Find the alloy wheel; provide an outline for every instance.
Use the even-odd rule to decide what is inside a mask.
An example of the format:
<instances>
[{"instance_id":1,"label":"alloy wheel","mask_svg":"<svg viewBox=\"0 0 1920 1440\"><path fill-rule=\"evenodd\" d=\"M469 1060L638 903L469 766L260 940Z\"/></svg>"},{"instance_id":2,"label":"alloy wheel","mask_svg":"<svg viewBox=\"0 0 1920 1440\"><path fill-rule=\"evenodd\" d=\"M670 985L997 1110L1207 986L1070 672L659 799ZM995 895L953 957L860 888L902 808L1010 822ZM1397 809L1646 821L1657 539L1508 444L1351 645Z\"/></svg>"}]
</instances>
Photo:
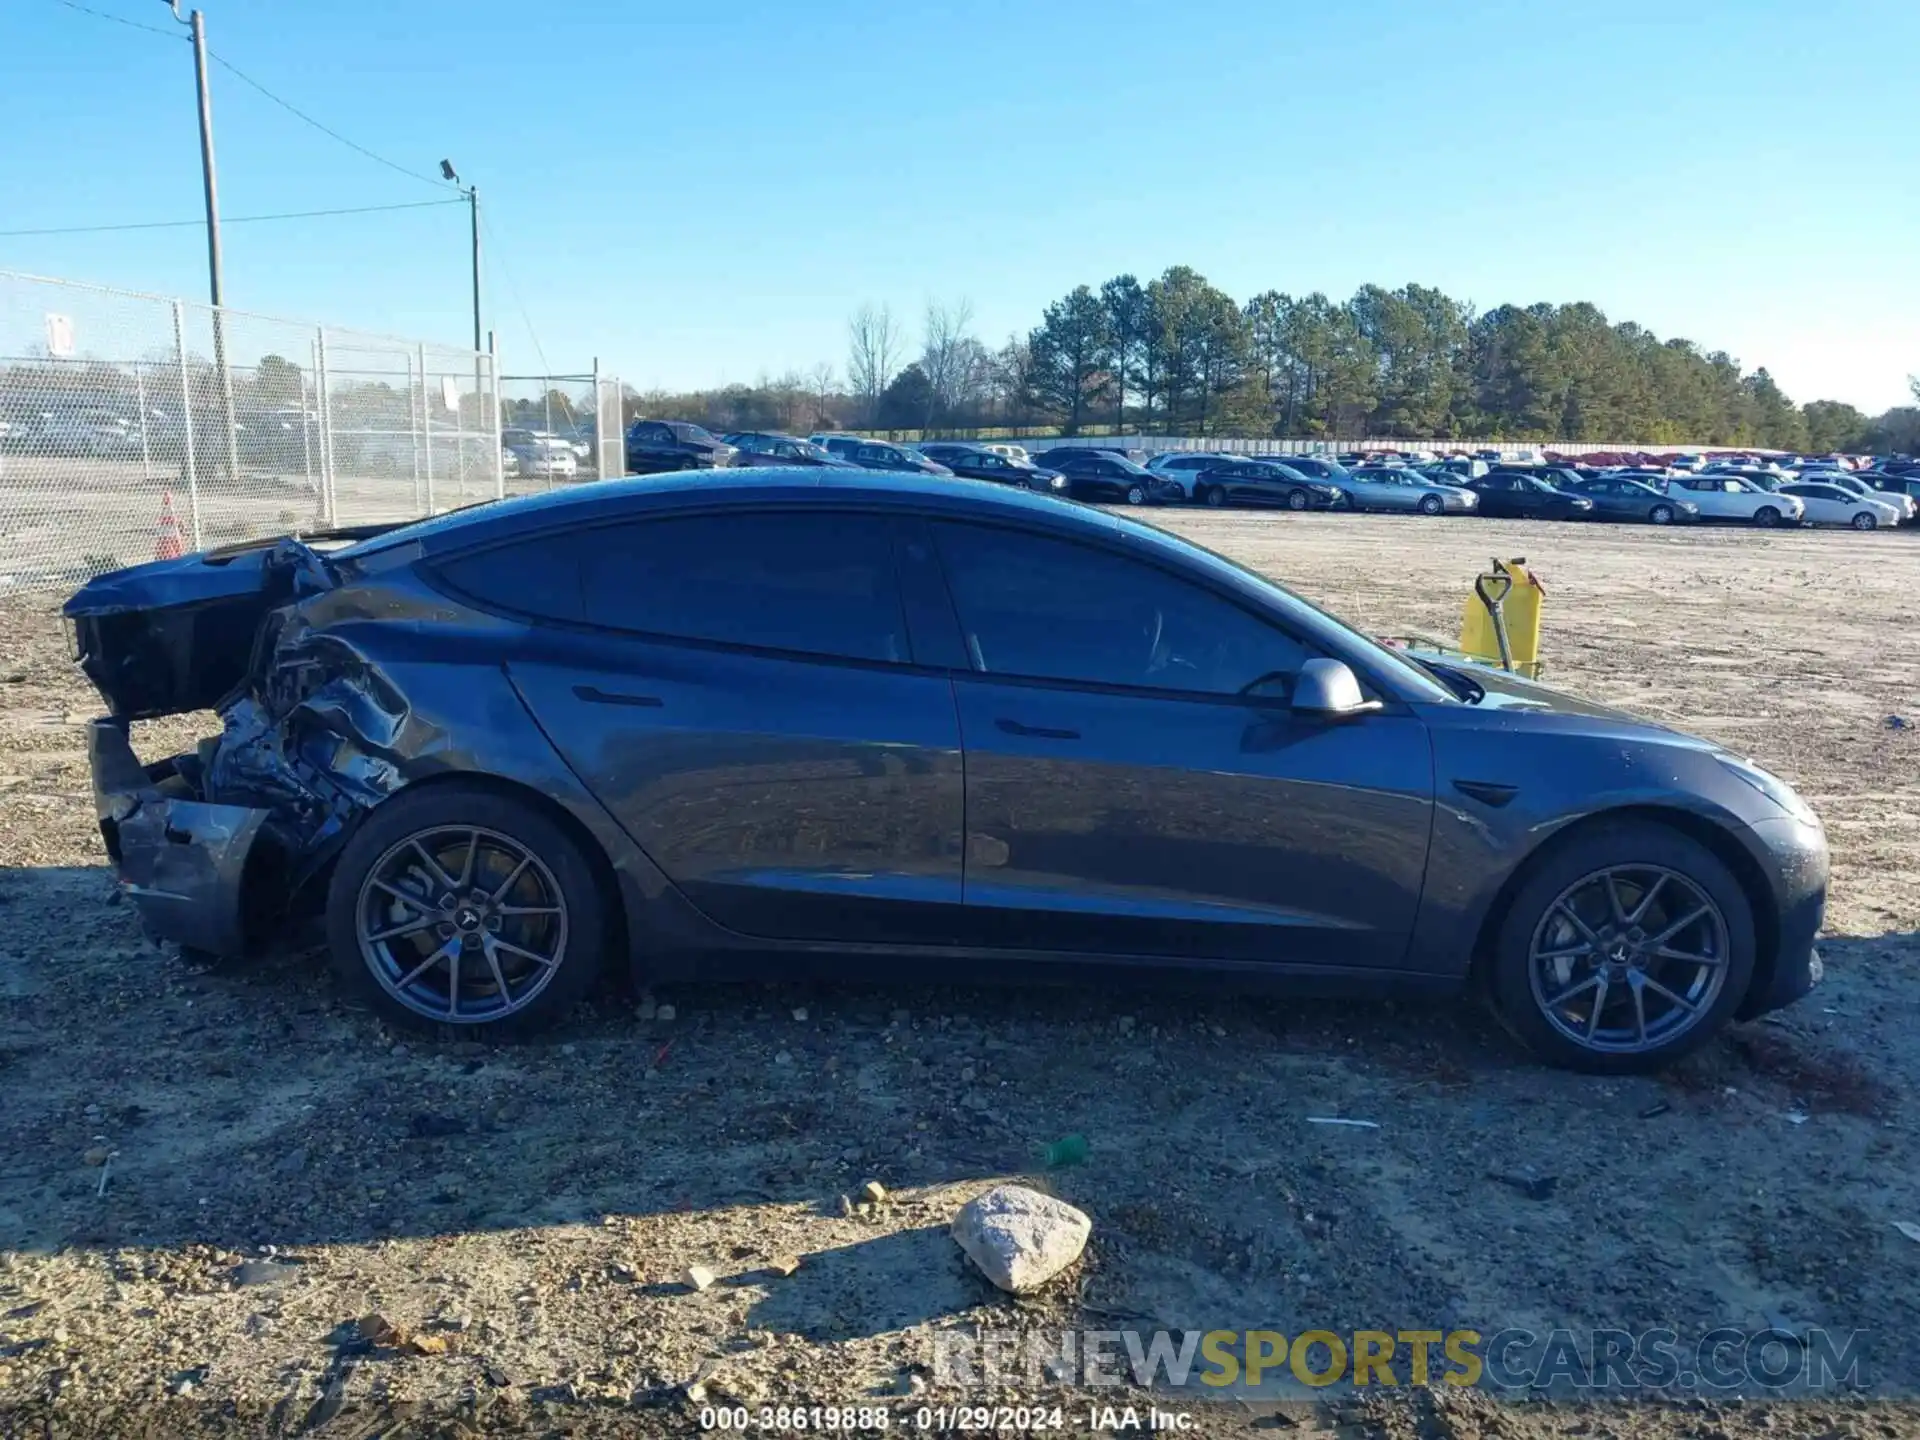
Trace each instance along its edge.
<instances>
[{"instance_id":1,"label":"alloy wheel","mask_svg":"<svg viewBox=\"0 0 1920 1440\"><path fill-rule=\"evenodd\" d=\"M1864 531L1876 529L1877 519L1871 512L1863 511L1855 516L1852 522L1853 528Z\"/></svg>"},{"instance_id":2,"label":"alloy wheel","mask_svg":"<svg viewBox=\"0 0 1920 1440\"><path fill-rule=\"evenodd\" d=\"M1127 489L1125 498L1129 505L1144 505L1147 497L1144 488L1136 484Z\"/></svg>"},{"instance_id":3,"label":"alloy wheel","mask_svg":"<svg viewBox=\"0 0 1920 1440\"><path fill-rule=\"evenodd\" d=\"M1299 490L1294 490L1289 492L1287 499L1287 507L1295 512L1304 511L1309 508L1309 497L1305 491Z\"/></svg>"},{"instance_id":4,"label":"alloy wheel","mask_svg":"<svg viewBox=\"0 0 1920 1440\"><path fill-rule=\"evenodd\" d=\"M1754 517L1756 524L1763 528L1774 528L1779 522L1781 514L1772 506L1763 506L1756 513Z\"/></svg>"},{"instance_id":5,"label":"alloy wheel","mask_svg":"<svg viewBox=\"0 0 1920 1440\"><path fill-rule=\"evenodd\" d=\"M1226 498L1226 494L1223 488L1219 486L1211 486L1205 491L1204 498L1205 502L1209 507L1216 508L1224 506Z\"/></svg>"},{"instance_id":6,"label":"alloy wheel","mask_svg":"<svg viewBox=\"0 0 1920 1440\"><path fill-rule=\"evenodd\" d=\"M1444 504L1440 497L1433 495L1427 495L1421 499L1419 507L1422 513L1431 516L1437 516L1443 512Z\"/></svg>"},{"instance_id":7,"label":"alloy wheel","mask_svg":"<svg viewBox=\"0 0 1920 1440\"><path fill-rule=\"evenodd\" d=\"M1680 872L1662 866L1625 864L1594 871L1565 888L1536 925L1529 949L1529 977L1534 1002L1553 1029L1582 1048L1601 1053L1633 1054L1668 1045L1707 1016L1725 983L1730 945L1727 918L1703 887Z\"/></svg>"},{"instance_id":8,"label":"alloy wheel","mask_svg":"<svg viewBox=\"0 0 1920 1440\"><path fill-rule=\"evenodd\" d=\"M1672 521L1674 513L1670 506L1663 505L1656 505L1649 511L1649 520L1655 525L1666 525Z\"/></svg>"},{"instance_id":9,"label":"alloy wheel","mask_svg":"<svg viewBox=\"0 0 1920 1440\"><path fill-rule=\"evenodd\" d=\"M495 1021L524 1009L546 988L565 960L569 917L560 887L548 865L521 843L498 831L468 826L439 826L416 832L390 847L369 871L356 900L355 931L363 961L380 986L398 1002L426 1019L458 1025Z\"/></svg>"}]
</instances>

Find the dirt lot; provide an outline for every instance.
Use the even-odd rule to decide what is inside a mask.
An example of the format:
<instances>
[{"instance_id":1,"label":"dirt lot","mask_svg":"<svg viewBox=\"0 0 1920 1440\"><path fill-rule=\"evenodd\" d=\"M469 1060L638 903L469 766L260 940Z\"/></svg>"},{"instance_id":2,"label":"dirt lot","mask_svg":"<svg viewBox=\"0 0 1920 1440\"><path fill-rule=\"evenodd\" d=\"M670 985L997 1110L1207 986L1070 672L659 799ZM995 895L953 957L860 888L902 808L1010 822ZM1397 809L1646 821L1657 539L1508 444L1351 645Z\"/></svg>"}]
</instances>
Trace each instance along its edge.
<instances>
[{"instance_id":1,"label":"dirt lot","mask_svg":"<svg viewBox=\"0 0 1920 1440\"><path fill-rule=\"evenodd\" d=\"M1662 1079L1609 1083L1534 1068L1473 1007L1292 1005L1189 994L997 993L905 983L895 989L679 988L670 1021L612 992L546 1043L509 1049L398 1038L342 1004L310 960L204 972L144 943L102 866L79 731L96 700L68 665L49 599L0 606L0 1407L4 1433L207 1432L681 1434L700 1424L681 1386L704 1371L712 1400L911 1404L968 1397L927 1386L934 1332L1004 1327L1328 1330L1649 1327L1865 1331L1863 1374L1876 1398L1653 1398L1593 1409L1430 1390L1209 1406L1181 1397L1203 1432L1363 1436L1898 1436L1920 1430L1898 1399L1920 1381L1920 1246L1893 1223L1920 1218L1914 1087L1920 1076L1920 649L1920 540L1909 534L1679 532L1475 521L1185 514L1167 523L1261 568L1371 630L1453 633L1465 580L1492 554L1528 556L1547 580L1550 679L1724 740L1789 777L1826 816L1836 861L1823 987L1784 1015L1747 1027ZM1035 1145L1072 1133L1088 1137L1087 1162L1038 1177L1095 1218L1088 1259L1046 1300L1013 1303L967 1271L943 1228L959 1203L995 1178L1035 1172ZM353 1321L376 1312L426 1345L369 1345ZM896 1196L871 1216L840 1211L869 1178ZM140 742L160 754L194 729L172 721ZM696 1261L722 1277L702 1294L675 1282ZM1308 1125L1308 1115L1372 1119L1379 1129ZM789 1251L806 1262L784 1279L764 1267ZM1065 1418L1085 1430L1084 1391Z\"/></svg>"}]
</instances>

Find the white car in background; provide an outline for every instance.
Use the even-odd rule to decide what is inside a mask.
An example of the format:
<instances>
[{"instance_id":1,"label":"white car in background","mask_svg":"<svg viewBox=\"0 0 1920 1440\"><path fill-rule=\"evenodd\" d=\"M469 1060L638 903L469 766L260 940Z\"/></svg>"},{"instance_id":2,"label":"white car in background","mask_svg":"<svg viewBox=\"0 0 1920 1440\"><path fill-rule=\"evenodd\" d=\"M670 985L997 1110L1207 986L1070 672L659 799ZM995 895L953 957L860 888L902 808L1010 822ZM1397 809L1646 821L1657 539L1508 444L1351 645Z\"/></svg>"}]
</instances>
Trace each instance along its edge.
<instances>
[{"instance_id":1,"label":"white car in background","mask_svg":"<svg viewBox=\"0 0 1920 1440\"><path fill-rule=\"evenodd\" d=\"M981 448L988 452L997 454L1024 466L1030 466L1032 463L1030 454L1025 447L1015 444L995 442L983 445Z\"/></svg>"},{"instance_id":2,"label":"white car in background","mask_svg":"<svg viewBox=\"0 0 1920 1440\"><path fill-rule=\"evenodd\" d=\"M1155 474L1178 485L1183 499L1190 500L1194 498L1194 481L1199 473L1241 458L1259 458L1255 457L1239 457L1213 452L1167 451L1153 456L1146 463L1146 468Z\"/></svg>"},{"instance_id":3,"label":"white car in background","mask_svg":"<svg viewBox=\"0 0 1920 1440\"><path fill-rule=\"evenodd\" d=\"M1860 531L1898 524L1902 512L1888 499L1865 499L1838 485L1803 480L1782 486L1775 494L1800 498L1805 507L1805 523L1847 525Z\"/></svg>"},{"instance_id":4,"label":"white car in background","mask_svg":"<svg viewBox=\"0 0 1920 1440\"><path fill-rule=\"evenodd\" d=\"M1899 512L1899 523L1913 523L1920 508L1911 496L1903 492L1889 492L1880 490L1852 474L1822 474L1818 479L1818 483L1833 485L1861 498L1881 501L1893 505Z\"/></svg>"},{"instance_id":5,"label":"white car in background","mask_svg":"<svg viewBox=\"0 0 1920 1440\"><path fill-rule=\"evenodd\" d=\"M1674 476L1666 485L1668 493L1697 504L1701 519L1743 520L1765 528L1785 523L1800 523L1805 517L1805 504L1797 497L1768 491L1743 478L1716 474Z\"/></svg>"}]
</instances>

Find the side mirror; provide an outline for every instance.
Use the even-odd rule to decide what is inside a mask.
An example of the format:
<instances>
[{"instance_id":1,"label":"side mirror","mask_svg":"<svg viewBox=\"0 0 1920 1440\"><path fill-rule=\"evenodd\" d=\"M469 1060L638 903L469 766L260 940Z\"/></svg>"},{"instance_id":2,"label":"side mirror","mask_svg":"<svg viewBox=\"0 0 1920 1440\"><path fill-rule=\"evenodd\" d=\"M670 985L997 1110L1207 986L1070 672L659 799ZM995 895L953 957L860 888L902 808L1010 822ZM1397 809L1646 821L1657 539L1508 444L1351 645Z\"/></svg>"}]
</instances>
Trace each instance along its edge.
<instances>
[{"instance_id":1,"label":"side mirror","mask_svg":"<svg viewBox=\"0 0 1920 1440\"><path fill-rule=\"evenodd\" d=\"M1348 665L1336 659L1317 657L1304 662L1295 680L1292 704L1293 713L1306 717L1324 719L1340 719L1376 712L1383 708L1381 702L1365 698L1355 675Z\"/></svg>"}]
</instances>

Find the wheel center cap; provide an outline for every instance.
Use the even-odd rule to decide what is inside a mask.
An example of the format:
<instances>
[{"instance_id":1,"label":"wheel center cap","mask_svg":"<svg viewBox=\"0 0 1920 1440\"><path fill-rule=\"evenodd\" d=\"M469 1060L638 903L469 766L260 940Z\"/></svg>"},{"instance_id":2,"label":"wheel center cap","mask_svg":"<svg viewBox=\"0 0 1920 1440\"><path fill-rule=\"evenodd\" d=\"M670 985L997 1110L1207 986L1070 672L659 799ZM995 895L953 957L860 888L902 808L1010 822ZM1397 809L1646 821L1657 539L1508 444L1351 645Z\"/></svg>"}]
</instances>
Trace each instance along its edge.
<instances>
[{"instance_id":1,"label":"wheel center cap","mask_svg":"<svg viewBox=\"0 0 1920 1440\"><path fill-rule=\"evenodd\" d=\"M1610 962L1617 966L1626 966L1632 957L1632 948L1624 942L1616 942L1609 951L1607 957Z\"/></svg>"},{"instance_id":2,"label":"wheel center cap","mask_svg":"<svg viewBox=\"0 0 1920 1440\"><path fill-rule=\"evenodd\" d=\"M471 906L462 906L454 913L453 922L456 928L463 933L472 933L478 930L482 923L482 915Z\"/></svg>"}]
</instances>

